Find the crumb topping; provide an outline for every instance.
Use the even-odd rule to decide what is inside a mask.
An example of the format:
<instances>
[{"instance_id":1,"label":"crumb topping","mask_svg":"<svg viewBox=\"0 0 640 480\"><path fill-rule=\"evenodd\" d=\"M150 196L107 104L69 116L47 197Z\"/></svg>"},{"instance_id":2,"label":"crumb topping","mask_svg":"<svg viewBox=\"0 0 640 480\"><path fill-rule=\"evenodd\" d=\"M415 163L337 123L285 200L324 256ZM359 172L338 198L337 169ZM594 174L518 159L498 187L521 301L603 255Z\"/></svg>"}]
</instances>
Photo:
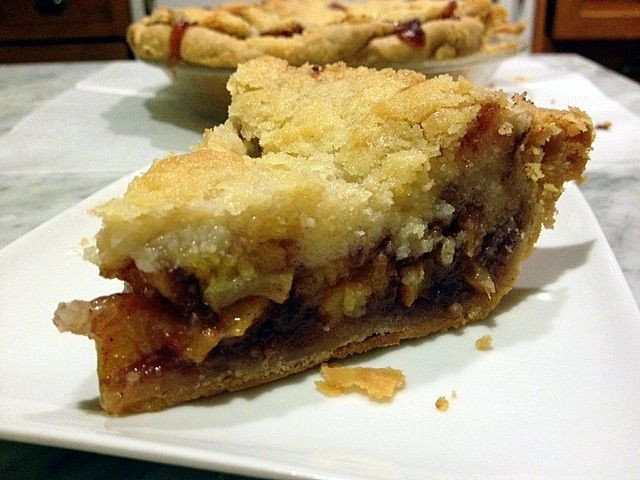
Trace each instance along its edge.
<instances>
[{"instance_id":1,"label":"crumb topping","mask_svg":"<svg viewBox=\"0 0 640 480\"><path fill-rule=\"evenodd\" d=\"M457 241L426 228L432 222L448 225L455 209L441 198L441 189L465 167L453 157L484 104L501 105L498 115L514 126L509 141L526 131L530 121L520 105L510 102L504 93L479 89L463 79L456 81L446 76L430 80L412 71L349 69L339 63L319 70L310 66L297 69L275 59L259 59L240 66L228 85L233 97L228 122L209 131L191 155L172 156L154 163L147 173L133 181L124 196L94 210L105 222L97 239L98 261L104 271L119 269L132 260L144 272L180 268L197 277L208 303L217 310L252 293L280 302L287 297L294 272L302 266L312 268L349 257L352 252L373 252L384 241L389 242L396 258L404 259L439 250L443 265L452 263ZM479 280L482 289L491 292L490 279Z\"/></svg>"},{"instance_id":2,"label":"crumb topping","mask_svg":"<svg viewBox=\"0 0 640 480\"><path fill-rule=\"evenodd\" d=\"M126 194L94 210L104 224L87 256L95 260L104 276L132 280L122 273L136 269L143 282L173 301L188 294L218 313L243 298L260 297L281 305L293 294L305 304L332 316L362 316L370 304L385 302L385 294L400 276L399 299L409 307L421 293L434 287L433 294L453 305L462 290L458 279L447 285L442 271L461 267L465 284L490 299L496 290L492 267L518 239L517 210L534 207L513 203L514 189L542 188L540 205L550 223L562 180L573 173L555 168L557 158L580 170L586 160L583 144L591 141L590 125L583 112L538 111L522 98L509 99L505 94L475 87L467 80L443 76L428 80L417 72L347 68L344 64L292 67L282 60L263 58L242 64L227 85L233 97L227 122L208 131L191 154L170 156L155 162L148 171L130 183ZM543 115L532 129L533 115ZM462 254L469 259L458 265ZM454 313L462 318L462 306ZM465 189L455 184L464 179Z\"/></svg>"}]
</instances>

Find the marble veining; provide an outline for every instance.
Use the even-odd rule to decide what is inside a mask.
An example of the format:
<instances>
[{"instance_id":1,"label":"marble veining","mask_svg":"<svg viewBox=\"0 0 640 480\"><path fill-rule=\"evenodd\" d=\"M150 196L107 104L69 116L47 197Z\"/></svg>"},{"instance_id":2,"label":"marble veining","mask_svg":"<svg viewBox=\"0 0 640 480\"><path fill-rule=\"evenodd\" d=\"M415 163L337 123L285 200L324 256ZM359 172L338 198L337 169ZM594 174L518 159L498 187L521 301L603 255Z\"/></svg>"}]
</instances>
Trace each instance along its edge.
<instances>
[{"instance_id":1,"label":"marble veining","mask_svg":"<svg viewBox=\"0 0 640 480\"><path fill-rule=\"evenodd\" d=\"M37 226L62 212L122 176L120 172L84 172L80 173L15 174L9 175L0 174L0 194L2 198L0 205L0 246L4 246L30 231Z\"/></svg>"},{"instance_id":2,"label":"marble veining","mask_svg":"<svg viewBox=\"0 0 640 480\"><path fill-rule=\"evenodd\" d=\"M605 235L614 252L637 303L640 303L640 224L638 212L640 212L640 165L612 168L606 171L600 170L590 173L587 181L579 187L594 212Z\"/></svg>"},{"instance_id":3,"label":"marble veining","mask_svg":"<svg viewBox=\"0 0 640 480\"><path fill-rule=\"evenodd\" d=\"M106 62L74 62L74 64L56 63L4 65L0 69L0 134L9 130L27 113L36 109L45 101L70 88L80 79L104 66Z\"/></svg>"}]
</instances>

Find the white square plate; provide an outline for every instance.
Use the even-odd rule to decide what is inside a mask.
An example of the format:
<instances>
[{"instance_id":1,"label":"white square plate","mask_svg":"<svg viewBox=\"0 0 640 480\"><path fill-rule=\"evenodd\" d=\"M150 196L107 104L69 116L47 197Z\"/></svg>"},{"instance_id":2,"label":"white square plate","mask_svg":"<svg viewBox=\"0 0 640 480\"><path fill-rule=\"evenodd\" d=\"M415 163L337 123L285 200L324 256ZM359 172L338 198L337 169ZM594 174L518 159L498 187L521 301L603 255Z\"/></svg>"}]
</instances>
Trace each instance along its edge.
<instances>
[{"instance_id":1,"label":"white square plate","mask_svg":"<svg viewBox=\"0 0 640 480\"><path fill-rule=\"evenodd\" d=\"M78 254L79 239L94 235L98 223L85 213L88 208L121 192L130 178L117 182L0 251L0 435L4 438L272 478L359 479L554 477L640 478L640 315L611 251L589 207L575 186L570 184L560 202L556 229L544 232L535 253L525 266L519 283L489 320L454 333L438 335L354 358L345 363L400 368L406 374L406 387L389 403L374 403L357 394L327 399L314 388L317 370L241 393L228 394L155 413L112 418L99 410L94 347L87 339L57 332L50 319L59 300L86 299L120 289L120 283L99 278L95 267L83 261ZM474 340L489 332L493 337L494 349L482 353L474 348ZM448 396L451 407L444 413L433 406L439 396Z\"/></svg>"}]
</instances>

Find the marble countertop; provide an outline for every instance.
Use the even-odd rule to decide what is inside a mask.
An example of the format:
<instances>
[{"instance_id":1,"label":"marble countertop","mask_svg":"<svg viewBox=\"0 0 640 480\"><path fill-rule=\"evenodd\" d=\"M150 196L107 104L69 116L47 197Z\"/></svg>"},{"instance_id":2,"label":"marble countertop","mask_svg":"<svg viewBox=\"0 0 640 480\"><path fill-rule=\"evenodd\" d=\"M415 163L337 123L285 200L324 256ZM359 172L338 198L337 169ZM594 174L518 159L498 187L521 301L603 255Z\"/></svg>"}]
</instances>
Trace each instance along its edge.
<instances>
[{"instance_id":1,"label":"marble countertop","mask_svg":"<svg viewBox=\"0 0 640 480\"><path fill-rule=\"evenodd\" d=\"M47 168L4 168L0 173L0 248L4 246L126 173L124 168L58 168L55 164ZM640 258L638 246L640 238L640 157L635 153L611 163L589 171L588 180L579 187L595 214L631 288L636 301L640 303ZM83 63L8 65L0 66L0 138L9 135L30 115L39 111L51 101L87 77L109 66L109 62L87 62ZM590 80L603 94L640 116L640 85L601 67L577 55L544 55L535 58L547 67L561 72L578 73ZM4 452L11 451L10 455L31 455L34 448L37 454L55 456L50 449L0 442ZM50 118L51 128L33 132L34 136L52 135L65 126L65 118ZM0 150L0 158L5 166L19 161L18 156L10 158L4 157L8 153ZM187 470L166 466L165 477L169 471L184 475ZM162 124L163 111L153 111L152 118ZM193 129L192 134L201 127L200 122L186 126ZM81 456L95 460L99 456L76 453ZM198 474L190 470L189 476L194 479ZM154 146L161 150L164 145Z\"/></svg>"}]
</instances>

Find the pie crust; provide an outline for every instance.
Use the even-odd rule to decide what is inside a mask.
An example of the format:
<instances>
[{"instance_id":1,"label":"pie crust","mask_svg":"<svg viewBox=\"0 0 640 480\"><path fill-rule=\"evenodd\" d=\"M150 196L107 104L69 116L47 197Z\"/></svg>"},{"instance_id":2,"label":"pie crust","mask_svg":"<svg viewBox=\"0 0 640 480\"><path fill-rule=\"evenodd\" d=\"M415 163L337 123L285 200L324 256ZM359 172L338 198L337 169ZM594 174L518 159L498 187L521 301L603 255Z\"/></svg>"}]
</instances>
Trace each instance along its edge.
<instances>
[{"instance_id":1,"label":"pie crust","mask_svg":"<svg viewBox=\"0 0 640 480\"><path fill-rule=\"evenodd\" d=\"M576 109L562 111L537 108L522 97L475 87L469 81L442 76L429 80L416 72L347 67L343 64L290 66L283 60L265 57L240 65L227 86L233 95L227 122L208 131L192 153L160 159L130 184L125 195L93 210L104 222L87 256L98 265L103 276L125 280L126 291L90 301L61 304L54 319L59 328L92 337L96 342L102 407L114 414L160 409L192 399L271 381L334 359L483 320L516 282L522 261L531 253L542 226L552 227L555 204L566 180L580 180L594 135L589 116Z\"/></svg>"},{"instance_id":2,"label":"pie crust","mask_svg":"<svg viewBox=\"0 0 640 480\"><path fill-rule=\"evenodd\" d=\"M368 0L361 2L345 2L325 0L264 0L259 2L223 4L212 8L188 8L173 10L161 7L140 21L130 25L127 35L128 42L137 58L171 64L181 62L217 68L235 68L239 63L265 55L281 58L294 65L309 63L324 64L342 61L352 65L387 66L391 64L421 60L450 58L469 54L485 48L496 49L496 41L509 32L511 39L522 31L523 25L508 24L506 10L488 0L445 1L441 0ZM501 41L498 48L514 48L513 42Z\"/></svg>"}]
</instances>

